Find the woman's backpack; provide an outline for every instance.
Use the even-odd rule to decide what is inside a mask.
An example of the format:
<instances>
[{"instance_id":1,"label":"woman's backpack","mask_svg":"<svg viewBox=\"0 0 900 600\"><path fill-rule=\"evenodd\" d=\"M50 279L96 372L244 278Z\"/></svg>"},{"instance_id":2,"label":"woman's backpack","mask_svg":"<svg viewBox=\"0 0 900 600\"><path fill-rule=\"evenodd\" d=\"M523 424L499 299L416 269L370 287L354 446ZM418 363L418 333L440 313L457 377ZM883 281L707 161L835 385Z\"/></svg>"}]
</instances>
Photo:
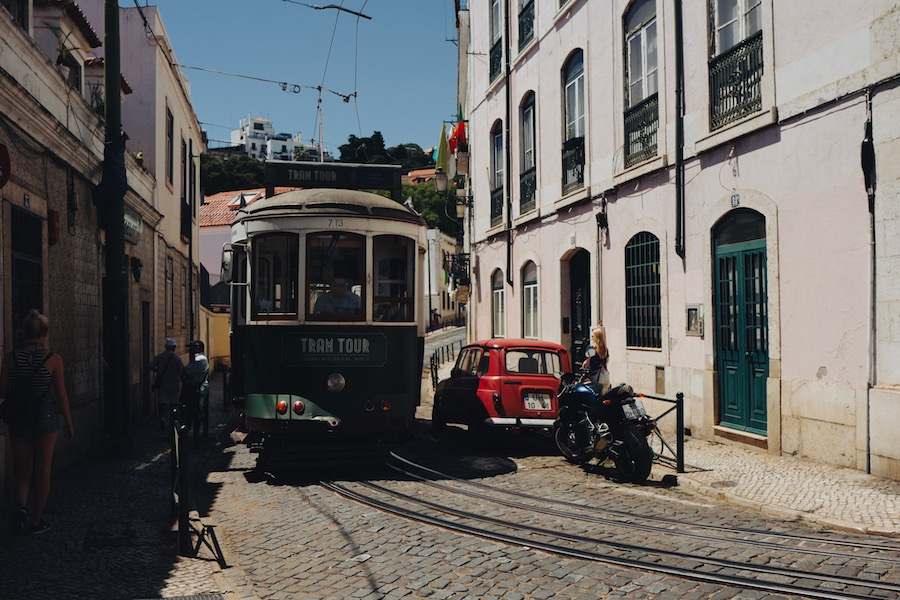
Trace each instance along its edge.
<instances>
[{"instance_id":1,"label":"woman's backpack","mask_svg":"<svg viewBox=\"0 0 900 600\"><path fill-rule=\"evenodd\" d=\"M35 391L32 385L33 378L39 369L43 366L53 353L51 351L24 376L20 371L17 378L11 376L5 400L0 406L0 419L10 425L30 427L34 426L38 420L40 403L47 395L50 389L49 385L41 392ZM19 371L15 362L10 373Z\"/></svg>"}]
</instances>

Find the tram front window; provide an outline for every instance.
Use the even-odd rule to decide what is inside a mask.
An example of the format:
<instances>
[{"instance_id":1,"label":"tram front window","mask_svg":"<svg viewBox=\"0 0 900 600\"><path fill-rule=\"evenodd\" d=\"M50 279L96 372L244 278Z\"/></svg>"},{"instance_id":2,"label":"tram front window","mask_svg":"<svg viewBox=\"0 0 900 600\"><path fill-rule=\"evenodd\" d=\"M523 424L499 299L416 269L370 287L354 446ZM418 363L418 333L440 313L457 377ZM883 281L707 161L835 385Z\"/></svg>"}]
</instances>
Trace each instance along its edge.
<instances>
[{"instance_id":1,"label":"tram front window","mask_svg":"<svg viewBox=\"0 0 900 600\"><path fill-rule=\"evenodd\" d=\"M414 319L414 300L413 296L414 286L415 245L411 239L399 236L384 235L375 237L373 244L375 285L373 313L375 321L408 322Z\"/></svg>"},{"instance_id":2,"label":"tram front window","mask_svg":"<svg viewBox=\"0 0 900 600\"><path fill-rule=\"evenodd\" d=\"M365 237L361 235L336 232L325 232L307 235L307 318L314 320L333 320L354 321L364 319L365 275Z\"/></svg>"},{"instance_id":3,"label":"tram front window","mask_svg":"<svg viewBox=\"0 0 900 600\"><path fill-rule=\"evenodd\" d=\"M297 315L298 267L298 237L293 234L271 234L258 237L254 242L253 254L254 262L252 276L252 298L255 318L274 318Z\"/></svg>"}]
</instances>

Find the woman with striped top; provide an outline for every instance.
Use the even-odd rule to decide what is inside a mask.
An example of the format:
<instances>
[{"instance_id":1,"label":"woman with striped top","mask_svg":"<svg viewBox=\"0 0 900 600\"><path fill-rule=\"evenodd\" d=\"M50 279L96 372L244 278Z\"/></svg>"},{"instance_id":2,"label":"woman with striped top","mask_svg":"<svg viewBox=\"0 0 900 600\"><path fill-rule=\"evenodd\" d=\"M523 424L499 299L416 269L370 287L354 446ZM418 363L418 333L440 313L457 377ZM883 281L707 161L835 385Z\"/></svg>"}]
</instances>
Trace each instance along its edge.
<instances>
[{"instance_id":1,"label":"woman with striped top","mask_svg":"<svg viewBox=\"0 0 900 600\"><path fill-rule=\"evenodd\" d=\"M24 320L24 347L4 357L0 374L0 396L5 397L12 383L18 384L18 378L31 377L31 389L40 400L36 420L33 424L10 424L10 435L14 461L14 498L19 506L9 530L14 533L26 532L36 534L46 532L50 527L42 518L49 494L54 450L60 428L59 415L63 416L66 438L73 439L74 431L64 379L64 364L61 356L48 349L49 323L48 318L33 308ZM27 509L31 500L31 512Z\"/></svg>"}]
</instances>

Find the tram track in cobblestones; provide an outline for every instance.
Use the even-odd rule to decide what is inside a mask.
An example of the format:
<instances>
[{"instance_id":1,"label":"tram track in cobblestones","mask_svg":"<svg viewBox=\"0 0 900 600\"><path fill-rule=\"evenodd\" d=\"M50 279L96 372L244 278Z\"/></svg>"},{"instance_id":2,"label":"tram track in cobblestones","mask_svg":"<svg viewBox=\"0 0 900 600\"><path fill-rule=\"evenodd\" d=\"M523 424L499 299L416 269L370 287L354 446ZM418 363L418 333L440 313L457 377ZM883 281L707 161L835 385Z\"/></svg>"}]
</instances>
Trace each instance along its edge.
<instances>
[{"instance_id":1,"label":"tram track in cobblestones","mask_svg":"<svg viewBox=\"0 0 900 600\"><path fill-rule=\"evenodd\" d=\"M894 564L900 564L900 543L864 541L858 539L846 540L802 534L691 522L655 515L645 515L629 511L618 510L609 506L593 507L566 501L556 498L550 499L523 492L456 477L417 463L391 452L394 461L387 466L395 471L432 487L517 508L536 510L557 516L600 524L624 527L665 535L675 535L716 542L738 544L785 551L787 542L793 544L790 548L800 552L838 558L874 560ZM889 555L863 554L813 548L807 544L816 544L879 553L888 553ZM555 508L541 508L533 504L523 504L521 500L549 504ZM721 534L721 536L704 535L682 529L703 530ZM475 489L520 500L504 500L486 493L470 491ZM449 481L472 489L462 489L441 482ZM593 511L592 514L560 510L559 506L577 511ZM600 510L604 514L619 517L615 519L596 515ZM781 542L771 542L760 538L778 538ZM669 526L649 525L645 523L662 523ZM641 519L645 524L634 522Z\"/></svg>"},{"instance_id":2,"label":"tram track in cobblestones","mask_svg":"<svg viewBox=\"0 0 900 600\"><path fill-rule=\"evenodd\" d=\"M900 563L900 549L896 545L859 543L805 535L679 522L672 518L647 516L550 499L451 476L396 456L392 466L404 479L342 483L322 482L323 487L345 498L412 521L430 524L447 530L574 559L598 563L720 586L832 599L898 597L900 586L892 578ZM747 559L734 560L729 545L737 543L748 549L740 554ZM616 512L620 520L585 514L585 511ZM647 539L632 543L637 530ZM711 530L709 534L698 534L696 528ZM849 552L849 547L867 554ZM647 524L656 521L665 525Z\"/></svg>"}]
</instances>

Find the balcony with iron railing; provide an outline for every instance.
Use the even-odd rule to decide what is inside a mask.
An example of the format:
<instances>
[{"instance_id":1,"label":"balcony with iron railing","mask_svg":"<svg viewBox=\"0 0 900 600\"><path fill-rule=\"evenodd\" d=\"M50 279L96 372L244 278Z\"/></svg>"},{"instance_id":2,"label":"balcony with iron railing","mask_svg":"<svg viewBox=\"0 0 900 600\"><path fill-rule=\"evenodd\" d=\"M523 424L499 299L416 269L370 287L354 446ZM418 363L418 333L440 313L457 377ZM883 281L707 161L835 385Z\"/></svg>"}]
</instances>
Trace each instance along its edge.
<instances>
[{"instance_id":1,"label":"balcony with iron railing","mask_svg":"<svg viewBox=\"0 0 900 600\"><path fill-rule=\"evenodd\" d=\"M709 61L710 117L710 129L715 130L762 109L761 86L764 64L763 55L762 32L758 32L725 52Z\"/></svg>"},{"instance_id":2,"label":"balcony with iron railing","mask_svg":"<svg viewBox=\"0 0 900 600\"><path fill-rule=\"evenodd\" d=\"M502 63L502 37L496 40L491 47L489 57L489 75L490 81L494 81L500 75Z\"/></svg>"},{"instance_id":3,"label":"balcony with iron railing","mask_svg":"<svg viewBox=\"0 0 900 600\"><path fill-rule=\"evenodd\" d=\"M579 188L584 186L585 146L585 138L583 137L575 137L565 141L562 150L562 193L566 194Z\"/></svg>"},{"instance_id":4,"label":"balcony with iron railing","mask_svg":"<svg viewBox=\"0 0 900 600\"><path fill-rule=\"evenodd\" d=\"M532 167L520 173L520 205L519 210L520 214L524 214L534 209L536 205L536 167Z\"/></svg>"},{"instance_id":5,"label":"balcony with iron railing","mask_svg":"<svg viewBox=\"0 0 900 600\"><path fill-rule=\"evenodd\" d=\"M491 200L490 201L490 226L493 227L499 226L502 222L503 210L503 186L501 181L497 187L492 188L490 196Z\"/></svg>"},{"instance_id":6,"label":"balcony with iron railing","mask_svg":"<svg viewBox=\"0 0 900 600\"><path fill-rule=\"evenodd\" d=\"M625 166L629 167L654 157L657 155L659 116L659 105L658 94L653 94L630 108L625 113L624 119L625 149Z\"/></svg>"},{"instance_id":7,"label":"balcony with iron railing","mask_svg":"<svg viewBox=\"0 0 900 600\"><path fill-rule=\"evenodd\" d=\"M518 18L518 48L521 52L525 47L534 37L534 0L530 0L521 6Z\"/></svg>"}]
</instances>

